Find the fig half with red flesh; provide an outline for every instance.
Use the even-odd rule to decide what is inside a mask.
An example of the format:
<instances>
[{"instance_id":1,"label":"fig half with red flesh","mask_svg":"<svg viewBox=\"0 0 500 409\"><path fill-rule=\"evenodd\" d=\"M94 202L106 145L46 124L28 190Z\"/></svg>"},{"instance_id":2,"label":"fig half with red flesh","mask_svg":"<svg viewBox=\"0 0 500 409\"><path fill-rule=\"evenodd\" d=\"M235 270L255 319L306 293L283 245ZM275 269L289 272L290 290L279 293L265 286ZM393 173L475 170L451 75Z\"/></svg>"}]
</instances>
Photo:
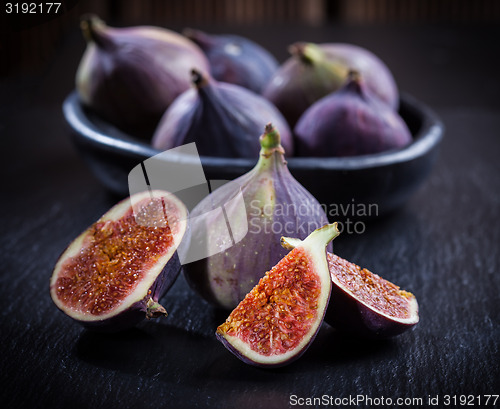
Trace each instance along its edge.
<instances>
[{"instance_id":1,"label":"fig half with red flesh","mask_svg":"<svg viewBox=\"0 0 500 409\"><path fill-rule=\"evenodd\" d=\"M231 313L225 322L217 328L216 336L229 350L244 362L255 366L272 367L282 366L292 362L303 354L314 339L322 323L330 296L332 286L326 258L326 245L339 234L336 223L324 226L314 231L304 240L294 239L295 248L291 251L271 269L247 295ZM286 245L287 238L281 238Z\"/></svg>"},{"instance_id":2,"label":"fig half with red flesh","mask_svg":"<svg viewBox=\"0 0 500 409\"><path fill-rule=\"evenodd\" d=\"M331 297L325 317L325 322L339 329L357 333L366 336L376 338L384 338L398 335L416 325L419 320L417 300L412 293L402 290L398 286L365 269L334 254L327 252L327 258L331 279L333 284ZM286 248L292 249L301 244L299 240L289 238L286 242Z\"/></svg>"},{"instance_id":3,"label":"fig half with red flesh","mask_svg":"<svg viewBox=\"0 0 500 409\"><path fill-rule=\"evenodd\" d=\"M51 296L56 306L66 314L86 327L108 331L115 331L131 327L146 318L155 318L166 314L166 310L157 302L172 285L180 272L180 263L176 250L186 231L187 221L187 209L179 199L166 191L153 190L148 192L137 193L115 205L96 222L74 240L63 253L56 264L50 283Z\"/></svg>"}]
</instances>

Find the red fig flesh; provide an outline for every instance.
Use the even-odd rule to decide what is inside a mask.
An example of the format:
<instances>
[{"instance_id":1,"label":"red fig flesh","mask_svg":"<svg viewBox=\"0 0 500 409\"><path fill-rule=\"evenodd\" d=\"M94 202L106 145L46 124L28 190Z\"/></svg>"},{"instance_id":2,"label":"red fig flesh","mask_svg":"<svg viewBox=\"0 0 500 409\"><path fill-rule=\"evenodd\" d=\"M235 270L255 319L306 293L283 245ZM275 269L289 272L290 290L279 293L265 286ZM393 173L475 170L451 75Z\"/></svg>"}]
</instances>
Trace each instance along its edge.
<instances>
[{"instance_id":1,"label":"red fig flesh","mask_svg":"<svg viewBox=\"0 0 500 409\"><path fill-rule=\"evenodd\" d=\"M334 254L327 252L327 261L333 286L330 300L325 318L327 323L339 329L357 333L366 336L374 338L383 338L397 335L411 328L419 322L418 310L418 304L414 295L409 292L402 290L397 286L366 269L339 257ZM288 249L293 249L301 244L300 240L289 238L283 244Z\"/></svg>"},{"instance_id":2,"label":"red fig flesh","mask_svg":"<svg viewBox=\"0 0 500 409\"><path fill-rule=\"evenodd\" d=\"M365 83L359 73L352 71L349 76L345 85L338 91L328 95L316 102L306 110L295 127L295 131L297 146L297 156L318 157L331 156L336 157L372 154L403 147L409 144L412 139L411 134L406 124L396 111L384 104L367 92Z\"/></svg>"},{"instance_id":3,"label":"red fig flesh","mask_svg":"<svg viewBox=\"0 0 500 409\"><path fill-rule=\"evenodd\" d=\"M414 295L401 289L397 286L364 268L358 266L333 254L328 253L327 258L333 284L332 291L332 296L325 319L326 322L338 328L373 337L388 337L397 335L409 329L419 322L417 301Z\"/></svg>"},{"instance_id":4,"label":"red fig flesh","mask_svg":"<svg viewBox=\"0 0 500 409\"><path fill-rule=\"evenodd\" d=\"M300 243L264 276L231 313L224 324L220 325L216 332L216 336L229 350L246 363L258 366L282 366L290 363L302 355L314 339L321 325L330 296L331 281L325 254L325 246L339 234L335 223L316 230Z\"/></svg>"},{"instance_id":5,"label":"red fig flesh","mask_svg":"<svg viewBox=\"0 0 500 409\"><path fill-rule=\"evenodd\" d=\"M103 118L127 132L146 138L150 138L161 117L167 108L179 94L190 88L190 69L195 68L205 73L209 73L209 64L202 51L192 42L181 35L169 30L157 27L143 26L123 28L114 28L106 26L100 19L94 16L89 16L81 22L83 32L88 44L79 66L76 78L76 85L82 102Z\"/></svg>"},{"instance_id":6,"label":"red fig flesh","mask_svg":"<svg viewBox=\"0 0 500 409\"><path fill-rule=\"evenodd\" d=\"M165 310L157 301L170 288L180 271L180 263L175 251L186 230L187 211L184 205L170 193L155 190L150 192L139 193L117 204L69 245L56 264L51 281L50 290L53 301L64 313L87 327L110 331L119 330L133 326L145 318L151 318L166 314Z\"/></svg>"}]
</instances>

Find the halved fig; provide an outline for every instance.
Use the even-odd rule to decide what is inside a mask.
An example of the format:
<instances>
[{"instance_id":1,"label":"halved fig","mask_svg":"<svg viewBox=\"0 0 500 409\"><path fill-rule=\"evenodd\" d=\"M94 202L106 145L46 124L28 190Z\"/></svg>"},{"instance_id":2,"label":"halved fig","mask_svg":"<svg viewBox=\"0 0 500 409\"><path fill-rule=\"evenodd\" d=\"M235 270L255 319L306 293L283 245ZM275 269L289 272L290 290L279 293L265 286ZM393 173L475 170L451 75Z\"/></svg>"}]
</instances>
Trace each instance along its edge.
<instances>
[{"instance_id":1,"label":"halved fig","mask_svg":"<svg viewBox=\"0 0 500 409\"><path fill-rule=\"evenodd\" d=\"M412 293L402 290L394 284L369 271L334 254L327 252L328 265L333 285L331 297L325 317L325 322L338 329L344 330L375 338L384 338L398 335L414 326L419 321L417 300ZM292 249L300 245L300 241L290 238L286 243L286 248Z\"/></svg>"},{"instance_id":2,"label":"halved fig","mask_svg":"<svg viewBox=\"0 0 500 409\"><path fill-rule=\"evenodd\" d=\"M179 199L166 191L153 190L135 194L115 205L96 222L74 240L63 253L56 264L50 283L50 294L56 306L69 316L87 327L109 331L115 331L134 326L145 318L155 318L166 314L166 310L157 302L172 285L180 272L180 263L176 250L186 231L187 221L187 209Z\"/></svg>"},{"instance_id":3,"label":"halved fig","mask_svg":"<svg viewBox=\"0 0 500 409\"><path fill-rule=\"evenodd\" d=\"M229 350L244 362L252 365L265 367L286 365L302 355L314 339L322 323L330 296L332 286L326 256L326 245L339 234L336 222L322 227L314 231L304 240L294 239L295 248L274 266L245 297L231 313L224 324L217 327L216 336ZM286 244L289 239L283 237L282 241Z\"/></svg>"},{"instance_id":4,"label":"halved fig","mask_svg":"<svg viewBox=\"0 0 500 409\"><path fill-rule=\"evenodd\" d=\"M419 320L417 300L412 293L402 290L397 286L366 269L339 257L334 254L328 253L327 258L333 284L332 295L325 319L326 322L337 328L355 332L366 336L383 338L398 335L414 326Z\"/></svg>"}]
</instances>

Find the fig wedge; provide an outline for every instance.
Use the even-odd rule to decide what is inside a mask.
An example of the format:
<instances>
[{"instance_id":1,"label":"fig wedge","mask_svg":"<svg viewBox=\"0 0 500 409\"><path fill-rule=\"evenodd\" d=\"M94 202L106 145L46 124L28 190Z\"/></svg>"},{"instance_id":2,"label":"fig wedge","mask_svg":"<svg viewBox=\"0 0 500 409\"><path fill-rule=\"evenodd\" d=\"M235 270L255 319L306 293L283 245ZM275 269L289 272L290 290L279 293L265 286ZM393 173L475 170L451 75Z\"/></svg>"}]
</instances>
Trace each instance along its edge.
<instances>
[{"instance_id":1,"label":"fig wedge","mask_svg":"<svg viewBox=\"0 0 500 409\"><path fill-rule=\"evenodd\" d=\"M398 335L408 330L419 322L418 305L416 298L412 293L402 290L394 284L367 270L334 254L327 252L328 265L333 285L331 297L325 318L325 322L340 330L351 332L373 338L385 338ZM299 240L289 238L286 242L286 248L292 249L301 244Z\"/></svg>"},{"instance_id":2,"label":"fig wedge","mask_svg":"<svg viewBox=\"0 0 500 409\"><path fill-rule=\"evenodd\" d=\"M325 319L326 322L339 329L355 332L364 336L382 338L395 336L402 333L416 325L419 320L417 300L412 293L402 290L397 286L366 269L328 252L327 257L333 284L332 291L332 296Z\"/></svg>"},{"instance_id":3,"label":"fig wedge","mask_svg":"<svg viewBox=\"0 0 500 409\"><path fill-rule=\"evenodd\" d=\"M295 248L291 251L268 272L231 313L224 324L219 326L215 335L233 354L246 363L263 367L276 367L291 363L302 355L314 339L322 323L329 299L332 286L326 258L326 245L339 234L336 223L326 225L314 231L304 240L294 240ZM286 243L288 239L283 237L282 241Z\"/></svg>"}]
</instances>

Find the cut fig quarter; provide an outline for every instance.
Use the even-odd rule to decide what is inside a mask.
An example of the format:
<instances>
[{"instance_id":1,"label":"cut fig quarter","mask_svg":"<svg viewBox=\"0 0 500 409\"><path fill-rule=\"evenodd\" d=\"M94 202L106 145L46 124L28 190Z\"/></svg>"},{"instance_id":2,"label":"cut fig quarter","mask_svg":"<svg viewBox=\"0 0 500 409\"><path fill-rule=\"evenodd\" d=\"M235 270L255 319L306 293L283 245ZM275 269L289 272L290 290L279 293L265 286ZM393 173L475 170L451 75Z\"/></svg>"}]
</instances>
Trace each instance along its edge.
<instances>
[{"instance_id":1,"label":"cut fig quarter","mask_svg":"<svg viewBox=\"0 0 500 409\"><path fill-rule=\"evenodd\" d=\"M282 366L291 363L302 355L313 341L321 325L329 301L332 284L326 257L326 245L339 234L336 223L326 225L314 231L304 240L294 240L295 248L291 251L268 272L231 313L225 322L217 328L216 336L233 354L246 363L257 366L268 367ZM284 243L289 239L283 238Z\"/></svg>"},{"instance_id":2,"label":"cut fig quarter","mask_svg":"<svg viewBox=\"0 0 500 409\"><path fill-rule=\"evenodd\" d=\"M166 310L157 302L173 284L179 273L181 264L176 252L177 247L186 233L187 225L187 209L177 197L166 191L152 190L135 194L114 206L72 242L59 258L54 269L50 284L51 297L58 308L70 317L87 327L108 331L116 331L134 326L145 318L155 318L166 314Z\"/></svg>"},{"instance_id":3,"label":"cut fig quarter","mask_svg":"<svg viewBox=\"0 0 500 409\"><path fill-rule=\"evenodd\" d=\"M402 290L397 286L366 269L328 252L327 257L333 284L332 291L332 300L329 305L325 319L327 323L339 329L374 338L385 338L398 335L408 330L419 322L418 305L416 298L412 293Z\"/></svg>"},{"instance_id":4,"label":"cut fig quarter","mask_svg":"<svg viewBox=\"0 0 500 409\"><path fill-rule=\"evenodd\" d=\"M412 293L402 290L394 284L367 270L334 254L327 252L328 264L333 285L331 298L324 321L338 329L373 338L385 338L397 335L411 328L419 322L418 305L416 298ZM287 249L292 249L300 244L300 240L292 239L287 239L282 242Z\"/></svg>"}]
</instances>

